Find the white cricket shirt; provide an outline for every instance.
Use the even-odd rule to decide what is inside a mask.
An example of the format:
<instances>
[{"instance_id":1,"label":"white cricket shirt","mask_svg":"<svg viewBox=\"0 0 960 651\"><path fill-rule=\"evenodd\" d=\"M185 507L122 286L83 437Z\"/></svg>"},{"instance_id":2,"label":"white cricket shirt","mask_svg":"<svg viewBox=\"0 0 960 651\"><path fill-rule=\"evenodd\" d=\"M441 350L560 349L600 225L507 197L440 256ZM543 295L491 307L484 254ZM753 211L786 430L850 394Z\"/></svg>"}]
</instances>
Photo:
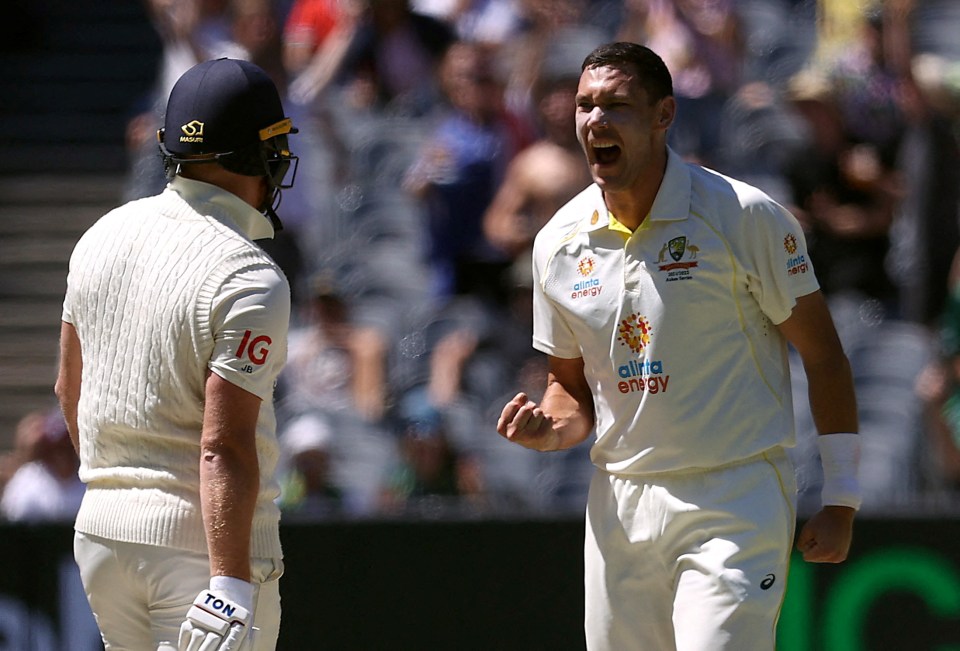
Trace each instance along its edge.
<instances>
[{"instance_id":1,"label":"white cricket shirt","mask_svg":"<svg viewBox=\"0 0 960 651\"><path fill-rule=\"evenodd\" d=\"M591 453L595 464L610 472L632 474L715 467L747 458L777 445L793 445L794 425L786 342L775 326L790 315L797 298L818 290L800 226L789 212L755 187L687 163L670 150L665 176L650 213L633 234L608 213L599 187L593 184L559 210L537 236L534 247L534 348L555 357L585 359L585 375L594 395L597 437Z\"/></svg>"}]
</instances>

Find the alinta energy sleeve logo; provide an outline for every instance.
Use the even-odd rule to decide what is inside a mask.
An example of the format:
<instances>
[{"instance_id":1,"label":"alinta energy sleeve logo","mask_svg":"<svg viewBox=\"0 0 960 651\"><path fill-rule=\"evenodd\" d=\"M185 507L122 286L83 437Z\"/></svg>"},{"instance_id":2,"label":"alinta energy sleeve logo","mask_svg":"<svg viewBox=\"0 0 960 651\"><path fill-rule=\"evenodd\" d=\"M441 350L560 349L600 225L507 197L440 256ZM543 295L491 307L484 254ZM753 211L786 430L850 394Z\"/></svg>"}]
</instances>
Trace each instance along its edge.
<instances>
[{"instance_id":1,"label":"alinta energy sleeve logo","mask_svg":"<svg viewBox=\"0 0 960 651\"><path fill-rule=\"evenodd\" d=\"M618 383L618 390L622 393L644 392L655 394L667 391L669 375L664 375L662 360L633 359L618 367L617 372L621 379ZM621 345L627 346L633 354L639 355L643 353L652 340L652 329L649 322L644 316L634 313L621 320L617 333L617 338Z\"/></svg>"},{"instance_id":2,"label":"alinta energy sleeve logo","mask_svg":"<svg viewBox=\"0 0 960 651\"><path fill-rule=\"evenodd\" d=\"M594 271L596 267L596 263L594 257L588 255L579 259L577 263L577 273L586 279L577 282L573 285L570 298L575 299L599 296L602 290L601 280L597 278L588 278Z\"/></svg>"},{"instance_id":3,"label":"alinta energy sleeve logo","mask_svg":"<svg viewBox=\"0 0 960 651\"><path fill-rule=\"evenodd\" d=\"M798 241L795 235L788 233L784 238L784 249L788 256L786 262L787 272L790 276L807 273L809 266L803 253L798 253Z\"/></svg>"}]
</instances>

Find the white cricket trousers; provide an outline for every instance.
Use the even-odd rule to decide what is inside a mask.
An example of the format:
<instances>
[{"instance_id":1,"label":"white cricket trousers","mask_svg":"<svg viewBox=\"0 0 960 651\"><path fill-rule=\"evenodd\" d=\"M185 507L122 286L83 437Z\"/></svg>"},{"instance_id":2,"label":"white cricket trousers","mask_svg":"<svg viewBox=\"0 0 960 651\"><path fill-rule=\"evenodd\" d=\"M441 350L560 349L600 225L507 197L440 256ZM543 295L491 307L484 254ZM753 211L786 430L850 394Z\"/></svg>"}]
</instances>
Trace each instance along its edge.
<instances>
[{"instance_id":1,"label":"white cricket trousers","mask_svg":"<svg viewBox=\"0 0 960 651\"><path fill-rule=\"evenodd\" d=\"M156 546L121 542L75 532L74 551L84 588L107 651L177 651L180 627L191 604L200 591L209 588L209 557L204 554ZM275 651L279 633L280 619L279 579L284 569L281 559L254 559L251 563L251 581L255 584L254 632L251 651Z\"/></svg>"},{"instance_id":2,"label":"white cricket trousers","mask_svg":"<svg viewBox=\"0 0 960 651\"><path fill-rule=\"evenodd\" d=\"M773 651L776 624L783 601L796 524L796 483L792 463L779 447L742 462L711 470L638 476L613 475L598 469L591 480L586 515L585 558L585 633L588 651Z\"/></svg>"}]
</instances>

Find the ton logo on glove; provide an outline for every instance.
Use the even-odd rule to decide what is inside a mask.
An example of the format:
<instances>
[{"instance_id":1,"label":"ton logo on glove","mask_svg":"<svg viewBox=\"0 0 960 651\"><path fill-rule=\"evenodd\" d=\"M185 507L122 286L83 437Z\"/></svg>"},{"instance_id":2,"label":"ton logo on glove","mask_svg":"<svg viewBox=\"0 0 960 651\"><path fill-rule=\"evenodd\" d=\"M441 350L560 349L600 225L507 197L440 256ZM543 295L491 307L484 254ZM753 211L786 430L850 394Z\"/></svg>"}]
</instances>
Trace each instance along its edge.
<instances>
[{"instance_id":1,"label":"ton logo on glove","mask_svg":"<svg viewBox=\"0 0 960 651\"><path fill-rule=\"evenodd\" d=\"M233 617L236 611L237 607L228 603L212 594L208 592L205 599L204 604L210 606L217 611L221 612L229 617Z\"/></svg>"}]
</instances>

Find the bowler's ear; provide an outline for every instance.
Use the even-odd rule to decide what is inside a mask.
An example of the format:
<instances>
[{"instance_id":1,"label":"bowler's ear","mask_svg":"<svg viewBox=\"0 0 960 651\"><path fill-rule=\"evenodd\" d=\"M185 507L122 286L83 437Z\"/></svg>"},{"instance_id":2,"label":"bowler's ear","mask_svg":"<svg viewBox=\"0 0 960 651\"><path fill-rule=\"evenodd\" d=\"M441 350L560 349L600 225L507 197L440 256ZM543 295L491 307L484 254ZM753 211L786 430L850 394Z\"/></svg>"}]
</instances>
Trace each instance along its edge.
<instances>
[{"instance_id":1,"label":"bowler's ear","mask_svg":"<svg viewBox=\"0 0 960 651\"><path fill-rule=\"evenodd\" d=\"M675 118L676 112L676 101L673 96L669 96L662 99L658 102L657 113L657 126L663 129L669 128L672 124Z\"/></svg>"}]
</instances>

